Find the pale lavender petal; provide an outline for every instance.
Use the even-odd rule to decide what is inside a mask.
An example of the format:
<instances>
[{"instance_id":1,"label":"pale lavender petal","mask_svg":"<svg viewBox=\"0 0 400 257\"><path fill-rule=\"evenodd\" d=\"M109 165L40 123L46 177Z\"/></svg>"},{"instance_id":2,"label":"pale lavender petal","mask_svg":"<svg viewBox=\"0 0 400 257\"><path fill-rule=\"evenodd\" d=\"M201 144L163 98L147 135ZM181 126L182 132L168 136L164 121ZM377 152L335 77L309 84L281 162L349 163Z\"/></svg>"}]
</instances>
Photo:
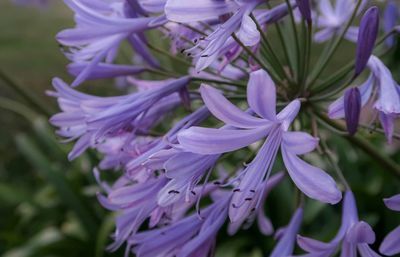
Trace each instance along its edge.
<instances>
[{"instance_id":1,"label":"pale lavender petal","mask_svg":"<svg viewBox=\"0 0 400 257\"><path fill-rule=\"evenodd\" d=\"M400 193L389 198L384 199L384 202L387 207L388 208L395 211L400 211Z\"/></svg>"},{"instance_id":2,"label":"pale lavender petal","mask_svg":"<svg viewBox=\"0 0 400 257\"><path fill-rule=\"evenodd\" d=\"M245 46L253 46L260 42L260 34L255 23L254 22L248 15L244 15L242 19L241 26L238 33L238 37Z\"/></svg>"},{"instance_id":3,"label":"pale lavender petal","mask_svg":"<svg viewBox=\"0 0 400 257\"><path fill-rule=\"evenodd\" d=\"M183 22L204 21L209 19L216 18L221 15L234 11L238 6L235 1L230 0L226 1L202 0L195 1L177 0L168 0L165 7L165 13L168 19L172 21L179 22Z\"/></svg>"},{"instance_id":4,"label":"pale lavender petal","mask_svg":"<svg viewBox=\"0 0 400 257\"><path fill-rule=\"evenodd\" d=\"M302 160L293 153L284 147L282 147L282 154L284 162L289 174L293 181L300 190L306 195L311 198L324 202L332 204L336 204L342 199L341 192L337 189L335 181L327 173L322 170L307 163Z\"/></svg>"},{"instance_id":5,"label":"pale lavender petal","mask_svg":"<svg viewBox=\"0 0 400 257\"><path fill-rule=\"evenodd\" d=\"M318 138L313 137L309 134L304 132L285 132L283 135L283 147L288 151L294 154L299 155L303 154L308 153L314 150L318 144L319 140Z\"/></svg>"},{"instance_id":6,"label":"pale lavender petal","mask_svg":"<svg viewBox=\"0 0 400 257\"><path fill-rule=\"evenodd\" d=\"M250 73L250 76L247 89L247 95L248 103L252 110L256 112L260 116L268 120L272 121L276 120L276 88L274 83L269 75L266 71L260 69L256 71Z\"/></svg>"},{"instance_id":7,"label":"pale lavender petal","mask_svg":"<svg viewBox=\"0 0 400 257\"><path fill-rule=\"evenodd\" d=\"M297 238L297 242L300 247L304 250L310 253L314 253L332 251L330 250L335 249L336 245L335 243L327 243L316 240L311 238L305 237L298 235Z\"/></svg>"},{"instance_id":8,"label":"pale lavender petal","mask_svg":"<svg viewBox=\"0 0 400 257\"><path fill-rule=\"evenodd\" d=\"M394 133L395 123L395 116L390 114L388 115L382 112L379 112L379 119L382 126L384 130L385 134L386 137L389 144L392 142L392 138Z\"/></svg>"},{"instance_id":9,"label":"pale lavender petal","mask_svg":"<svg viewBox=\"0 0 400 257\"><path fill-rule=\"evenodd\" d=\"M398 226L398 227L389 233L384 239L381 245L380 246L379 251L383 254L388 256L392 256L400 253L400 226Z\"/></svg>"},{"instance_id":10,"label":"pale lavender petal","mask_svg":"<svg viewBox=\"0 0 400 257\"><path fill-rule=\"evenodd\" d=\"M255 129L244 130L222 129L217 129L197 127L192 127L182 131L178 135L178 141L186 151L201 154L215 154L233 151L247 146L259 140L268 134L270 128L266 127L262 127Z\"/></svg>"},{"instance_id":11,"label":"pale lavender petal","mask_svg":"<svg viewBox=\"0 0 400 257\"><path fill-rule=\"evenodd\" d=\"M350 243L357 244L363 243L372 244L375 242L375 234L369 224L363 221L360 221L352 226L347 233L346 238L346 240L350 242Z\"/></svg>"},{"instance_id":12,"label":"pale lavender petal","mask_svg":"<svg viewBox=\"0 0 400 257\"><path fill-rule=\"evenodd\" d=\"M281 126L284 131L287 131L290 125L296 117L299 111L301 106L301 102L297 99L295 99L288 105L277 115L277 119L282 122L282 125Z\"/></svg>"},{"instance_id":13,"label":"pale lavender petal","mask_svg":"<svg viewBox=\"0 0 400 257\"><path fill-rule=\"evenodd\" d=\"M211 113L216 117L227 124L240 128L256 128L263 125L267 125L267 121L254 117L243 111L238 108L225 98L221 92L214 88L210 86L203 84L200 89L201 95L205 104Z\"/></svg>"},{"instance_id":14,"label":"pale lavender petal","mask_svg":"<svg viewBox=\"0 0 400 257\"><path fill-rule=\"evenodd\" d=\"M359 252L361 256L362 257L380 257L382 256L378 254L370 248L368 244L364 243L362 244L358 244L357 247Z\"/></svg>"}]
</instances>

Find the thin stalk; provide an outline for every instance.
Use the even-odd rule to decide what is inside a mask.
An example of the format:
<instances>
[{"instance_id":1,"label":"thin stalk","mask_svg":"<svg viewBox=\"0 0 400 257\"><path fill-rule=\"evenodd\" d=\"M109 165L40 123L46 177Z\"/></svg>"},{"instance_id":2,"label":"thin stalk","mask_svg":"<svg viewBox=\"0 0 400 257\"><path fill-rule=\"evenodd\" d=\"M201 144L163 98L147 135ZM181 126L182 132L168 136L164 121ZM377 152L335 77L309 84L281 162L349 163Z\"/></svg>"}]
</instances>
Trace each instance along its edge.
<instances>
[{"instance_id":1,"label":"thin stalk","mask_svg":"<svg viewBox=\"0 0 400 257\"><path fill-rule=\"evenodd\" d=\"M300 69L299 65L300 61L300 48L297 29L295 21L293 12L292 7L289 0L285 0L286 3L288 7L290 20L291 24L295 43L296 53L296 61L298 69ZM299 81L300 70L297 71L297 76L296 80Z\"/></svg>"},{"instance_id":2,"label":"thin stalk","mask_svg":"<svg viewBox=\"0 0 400 257\"><path fill-rule=\"evenodd\" d=\"M314 34L312 33L313 27L311 22L307 27L307 32L305 44L305 50L304 69L303 80L301 84L302 90L303 91L307 89L307 78L309 70L311 55L312 35Z\"/></svg>"},{"instance_id":3,"label":"thin stalk","mask_svg":"<svg viewBox=\"0 0 400 257\"><path fill-rule=\"evenodd\" d=\"M340 35L333 44L327 56L323 60L320 65L316 67L317 70L315 74L309 83L309 86L312 86L314 84L325 69L330 60L337 50L344 38L349 28L353 22L356 16L362 0L358 0L354 11L350 19L346 25L346 26Z\"/></svg>"},{"instance_id":4,"label":"thin stalk","mask_svg":"<svg viewBox=\"0 0 400 257\"><path fill-rule=\"evenodd\" d=\"M253 14L252 12L250 15L251 19L255 22L257 29L262 37L262 41L261 45L265 48L266 53L270 55L272 59L272 62L274 62L276 69L277 67L276 71L280 76L281 78L285 78L288 82L292 82L283 68L283 64L280 62L279 58L275 53L268 39L257 20Z\"/></svg>"},{"instance_id":5,"label":"thin stalk","mask_svg":"<svg viewBox=\"0 0 400 257\"><path fill-rule=\"evenodd\" d=\"M232 36L235 41L244 49L246 53L250 56L265 70L269 72L270 70L250 49L243 44L237 36L233 33L232 32ZM279 82L279 84L282 84L279 78L274 75L273 76L271 72L270 74L276 82Z\"/></svg>"},{"instance_id":6,"label":"thin stalk","mask_svg":"<svg viewBox=\"0 0 400 257\"><path fill-rule=\"evenodd\" d=\"M31 105L41 113L48 117L52 116L52 112L47 105L43 104L36 96L32 94L30 90L26 87L21 86L12 79L4 72L0 69L0 80L4 81L7 85L13 89L23 98Z\"/></svg>"}]
</instances>

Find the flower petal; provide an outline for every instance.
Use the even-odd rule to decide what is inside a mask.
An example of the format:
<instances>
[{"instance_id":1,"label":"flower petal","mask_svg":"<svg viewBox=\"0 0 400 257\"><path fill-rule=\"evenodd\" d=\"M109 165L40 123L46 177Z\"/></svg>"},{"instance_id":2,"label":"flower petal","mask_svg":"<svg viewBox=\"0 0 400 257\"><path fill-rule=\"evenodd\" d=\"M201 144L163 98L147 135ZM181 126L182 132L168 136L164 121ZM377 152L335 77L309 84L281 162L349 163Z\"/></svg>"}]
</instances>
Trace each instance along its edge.
<instances>
[{"instance_id":1,"label":"flower petal","mask_svg":"<svg viewBox=\"0 0 400 257\"><path fill-rule=\"evenodd\" d=\"M400 211L400 193L389 198L384 199L384 202L387 207L392 210L396 211Z\"/></svg>"},{"instance_id":2,"label":"flower petal","mask_svg":"<svg viewBox=\"0 0 400 257\"><path fill-rule=\"evenodd\" d=\"M270 129L269 127L262 127L255 129L244 130L224 129L219 129L196 127L192 127L181 131L178 135L178 141L186 151L201 154L215 154L233 151L247 146L259 140L263 137L267 135Z\"/></svg>"},{"instance_id":3,"label":"flower petal","mask_svg":"<svg viewBox=\"0 0 400 257\"><path fill-rule=\"evenodd\" d=\"M313 137L309 134L304 132L285 132L283 135L283 144L285 148L286 149L292 153L298 155L308 153L314 150L318 144L319 140L318 138Z\"/></svg>"},{"instance_id":4,"label":"flower petal","mask_svg":"<svg viewBox=\"0 0 400 257\"><path fill-rule=\"evenodd\" d=\"M398 226L398 227L389 233L384 239L379 249L380 252L385 255L391 256L400 253L400 226Z\"/></svg>"},{"instance_id":5,"label":"flower petal","mask_svg":"<svg viewBox=\"0 0 400 257\"><path fill-rule=\"evenodd\" d=\"M256 112L260 116L271 121L276 120L276 89L274 83L266 71L260 69L256 71L250 73L250 76L247 89L247 95L248 103L252 110Z\"/></svg>"},{"instance_id":6,"label":"flower petal","mask_svg":"<svg viewBox=\"0 0 400 257\"><path fill-rule=\"evenodd\" d=\"M266 121L252 116L243 111L238 108L225 98L221 92L214 88L210 86L203 84L200 89L201 95L205 104L211 113L216 117L227 124L240 128L255 128L266 124Z\"/></svg>"},{"instance_id":7,"label":"flower petal","mask_svg":"<svg viewBox=\"0 0 400 257\"><path fill-rule=\"evenodd\" d=\"M283 146L282 151L283 160L291 178L298 188L306 195L311 198L324 202L332 204L336 204L342 199L341 192L337 189L335 181L326 173L322 170L307 163L302 160Z\"/></svg>"}]
</instances>

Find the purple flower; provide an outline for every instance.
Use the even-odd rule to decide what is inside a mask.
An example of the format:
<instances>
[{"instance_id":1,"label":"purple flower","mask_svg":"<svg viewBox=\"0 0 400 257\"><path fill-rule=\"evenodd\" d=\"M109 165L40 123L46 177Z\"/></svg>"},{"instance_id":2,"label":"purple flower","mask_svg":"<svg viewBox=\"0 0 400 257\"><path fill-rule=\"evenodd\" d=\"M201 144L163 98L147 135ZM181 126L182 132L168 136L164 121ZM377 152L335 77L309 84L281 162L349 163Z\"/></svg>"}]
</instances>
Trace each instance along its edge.
<instances>
[{"instance_id":1,"label":"purple flower","mask_svg":"<svg viewBox=\"0 0 400 257\"><path fill-rule=\"evenodd\" d=\"M292 254L295 246L296 235L298 234L301 224L303 217L303 208L299 207L296 211L293 216L288 226L282 231L281 231L283 234L280 239L278 244L275 247L273 251L270 256L270 257L274 257L289 256Z\"/></svg>"},{"instance_id":2,"label":"purple flower","mask_svg":"<svg viewBox=\"0 0 400 257\"><path fill-rule=\"evenodd\" d=\"M344 99L344 107L346 124L350 135L354 135L356 133L359 121L361 108L361 97L360 90L356 87L349 89L345 92Z\"/></svg>"},{"instance_id":3,"label":"purple flower","mask_svg":"<svg viewBox=\"0 0 400 257\"><path fill-rule=\"evenodd\" d=\"M319 0L319 8L320 14L316 20L316 26L320 29L314 36L314 41L321 43L326 41L335 36L345 25L351 17L355 9L356 5L356 0L337 0L335 6L333 7L330 0ZM357 38L353 32L354 29L350 29L348 33L346 33L346 38L352 41L356 41L356 37ZM363 1L363 5L368 1ZM359 10L363 10L360 7Z\"/></svg>"},{"instance_id":4,"label":"purple flower","mask_svg":"<svg viewBox=\"0 0 400 257\"><path fill-rule=\"evenodd\" d=\"M355 76L358 76L364 69L372 53L378 33L379 27L379 10L375 5L366 11L361 21L359 29L357 45Z\"/></svg>"},{"instance_id":5,"label":"purple flower","mask_svg":"<svg viewBox=\"0 0 400 257\"><path fill-rule=\"evenodd\" d=\"M149 118L153 121L159 120L160 114L160 105L165 107L164 100L169 104L176 105L176 100L171 102L167 99L187 85L189 81L189 77L184 77L179 79L165 82L162 86L124 96L112 97L98 97L78 92L71 88L59 79L54 79L53 85L57 92L50 93L57 98L62 112L53 116L49 121L54 125L60 128L57 132L60 136L73 140L78 139L73 149L69 155L69 159L73 159L85 151L88 147L93 146L101 142L104 138L121 134L129 131L134 133L136 129L141 128L144 123L146 128L152 125Z\"/></svg>"},{"instance_id":6,"label":"purple flower","mask_svg":"<svg viewBox=\"0 0 400 257\"><path fill-rule=\"evenodd\" d=\"M357 250L362 257L378 257L379 255L370 248L369 245L375 243L375 234L370 226L363 221L359 221L356 204L353 193L351 191L347 191L344 198L342 214L342 224L337 234L334 239L327 243L318 241L313 239L301 236L298 236L297 241L300 247L308 253L308 254L302 256L317 257L325 257L334 256L336 251L341 247L341 256L352 257L357 257Z\"/></svg>"},{"instance_id":7,"label":"purple flower","mask_svg":"<svg viewBox=\"0 0 400 257\"><path fill-rule=\"evenodd\" d=\"M201 211L201 218L198 214L193 214L182 219L168 226L161 228L138 233L130 238L129 244L133 245L133 252L139 257L168 256L187 257L194 256L205 257L212 254L215 244L216 235L221 227L225 222L227 215L227 207L231 195L225 191L224 194L216 199L212 204Z\"/></svg>"},{"instance_id":8,"label":"purple flower","mask_svg":"<svg viewBox=\"0 0 400 257\"><path fill-rule=\"evenodd\" d=\"M71 86L77 86L89 77L92 71L100 62L104 60L109 63L113 61L116 55L120 44L123 40L128 39L135 41L131 36L136 33L140 33L148 29L156 27L166 22L162 17L130 17L130 12L126 12L125 8L130 7L127 5L119 5L111 3L95 4L91 4L81 0L65 0L65 3L75 12L77 24L75 28L62 31L57 36L57 40L62 44L71 48L66 54L71 61L78 63L85 62L86 66L78 75ZM137 48L140 45L136 44Z\"/></svg>"},{"instance_id":9,"label":"purple flower","mask_svg":"<svg viewBox=\"0 0 400 257\"><path fill-rule=\"evenodd\" d=\"M253 161L244 170L239 185L236 189L230 207L229 214L232 222L240 219L249 209L260 186L269 176L280 146L285 165L292 179L299 189L312 198L333 204L341 200L341 193L336 187L336 183L330 176L320 169L310 165L302 160L297 156L311 151L317 146L318 140L303 132L294 132L288 131L291 123L295 118L300 108L300 100L294 100L278 114L276 114L276 106L275 85L267 73L261 69L251 73L247 91L247 97L250 108L260 117L253 116L241 110L228 101L224 96L211 86L202 85L201 90L202 97L211 114L235 129L221 129L194 127L181 131L178 135L179 144L187 151L202 154L216 154L233 151L247 146L263 138L267 138Z\"/></svg>"},{"instance_id":10,"label":"purple flower","mask_svg":"<svg viewBox=\"0 0 400 257\"><path fill-rule=\"evenodd\" d=\"M385 9L384 16L384 27L385 33L388 33L392 31L397 24L398 21L400 17L399 8L395 2L396 1L388 1L388 2ZM395 42L395 37L392 35L386 39L386 43L389 47L393 47Z\"/></svg>"},{"instance_id":11,"label":"purple flower","mask_svg":"<svg viewBox=\"0 0 400 257\"><path fill-rule=\"evenodd\" d=\"M260 186L260 190L257 190L257 193L254 195L255 201L252 201L252 207L247 208L247 213L241 216L240 220L233 222L229 223L228 229L228 233L231 235L235 234L241 226L245 229L249 228L253 223L256 218L258 227L262 234L267 235L271 235L274 229L272 224L268 217L265 216L264 210L266 199L271 190L279 183L283 180L285 174L281 172L274 175L267 181L263 182Z\"/></svg>"},{"instance_id":12,"label":"purple flower","mask_svg":"<svg viewBox=\"0 0 400 257\"><path fill-rule=\"evenodd\" d=\"M373 108L378 111L381 124L385 131L388 142L390 143L392 139L394 128L394 121L400 113L400 96L399 87L396 81L394 80L390 71L378 58L372 55L368 62L368 67L372 73L369 77L359 88L361 96L361 106L364 107L373 95L376 99ZM342 118L345 116L344 105L344 98L343 96L339 98L329 106L329 118L336 119Z\"/></svg>"},{"instance_id":13,"label":"purple flower","mask_svg":"<svg viewBox=\"0 0 400 257\"><path fill-rule=\"evenodd\" d=\"M103 63L99 63L92 69L90 74L86 78L86 80L98 79L113 78L121 76L135 75L141 73L146 70L143 66L125 65L111 64ZM69 73L75 76L79 76L89 64L88 62L79 62L77 63L73 63L69 64L67 68Z\"/></svg>"},{"instance_id":14,"label":"purple flower","mask_svg":"<svg viewBox=\"0 0 400 257\"><path fill-rule=\"evenodd\" d=\"M400 253L400 226L398 226L385 237L379 249L379 251L383 254L388 256L392 256ZM400 194L393 196L390 198L384 199L384 202L387 207L392 210L396 211L400 211Z\"/></svg>"}]
</instances>

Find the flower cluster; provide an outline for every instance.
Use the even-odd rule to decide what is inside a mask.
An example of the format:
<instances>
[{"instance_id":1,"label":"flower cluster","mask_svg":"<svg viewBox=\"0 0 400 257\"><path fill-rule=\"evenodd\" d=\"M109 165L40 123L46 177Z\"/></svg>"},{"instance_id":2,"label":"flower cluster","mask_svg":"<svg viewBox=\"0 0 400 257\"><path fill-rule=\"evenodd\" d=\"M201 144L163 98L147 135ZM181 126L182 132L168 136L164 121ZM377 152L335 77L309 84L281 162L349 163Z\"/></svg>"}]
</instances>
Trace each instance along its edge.
<instances>
[{"instance_id":1,"label":"flower cluster","mask_svg":"<svg viewBox=\"0 0 400 257\"><path fill-rule=\"evenodd\" d=\"M47 93L57 99L61 111L50 119L60 137L75 144L68 157L73 160L89 149L99 151L102 159L93 172L102 190L97 197L103 207L116 213L116 228L109 250L115 250L126 244L126 256L209 256L214 253L218 231L228 222L228 234L232 235L256 222L262 235L274 234L273 222L265 215L268 194L285 179L292 181L298 196L297 206L287 227L275 233L279 240L270 256L293 256L296 243L310 256L333 256L339 249L343 256L380 256L368 246L375 242L375 234L367 223L359 220L356 202L351 186L332 157L323 132L338 131L355 141L358 127L368 128L371 124L362 124L361 110L372 120L379 119L388 143L395 137L395 122L400 113L400 88L381 57L395 45L399 21L399 6L393 1L388 1L384 15L384 26L380 27L380 9L367 1L360 0L312 1L216 0L63 0L75 14L75 27L61 31L56 37L70 63L67 69L74 78L70 84L58 78L53 79L54 90ZM328 244L297 235L301 226L306 197L332 205L343 202L342 224L337 235ZM97 96L81 92L76 89L88 80L118 79L121 96ZM341 69L329 75L324 72L344 39L355 45L354 57ZM399 227L387 236L380 248L381 253L391 255L399 253ZM326 157L336 174L331 174L321 168L321 163L304 156L317 148L321 159ZM111 183L101 180L101 174L114 169L120 177ZM399 211L399 201L396 197L385 200L387 207ZM313 53L316 44L326 44L324 53ZM313 65L311 54L320 55L320 60ZM333 119L345 119L345 125ZM380 32L387 34L378 39Z\"/></svg>"}]
</instances>

